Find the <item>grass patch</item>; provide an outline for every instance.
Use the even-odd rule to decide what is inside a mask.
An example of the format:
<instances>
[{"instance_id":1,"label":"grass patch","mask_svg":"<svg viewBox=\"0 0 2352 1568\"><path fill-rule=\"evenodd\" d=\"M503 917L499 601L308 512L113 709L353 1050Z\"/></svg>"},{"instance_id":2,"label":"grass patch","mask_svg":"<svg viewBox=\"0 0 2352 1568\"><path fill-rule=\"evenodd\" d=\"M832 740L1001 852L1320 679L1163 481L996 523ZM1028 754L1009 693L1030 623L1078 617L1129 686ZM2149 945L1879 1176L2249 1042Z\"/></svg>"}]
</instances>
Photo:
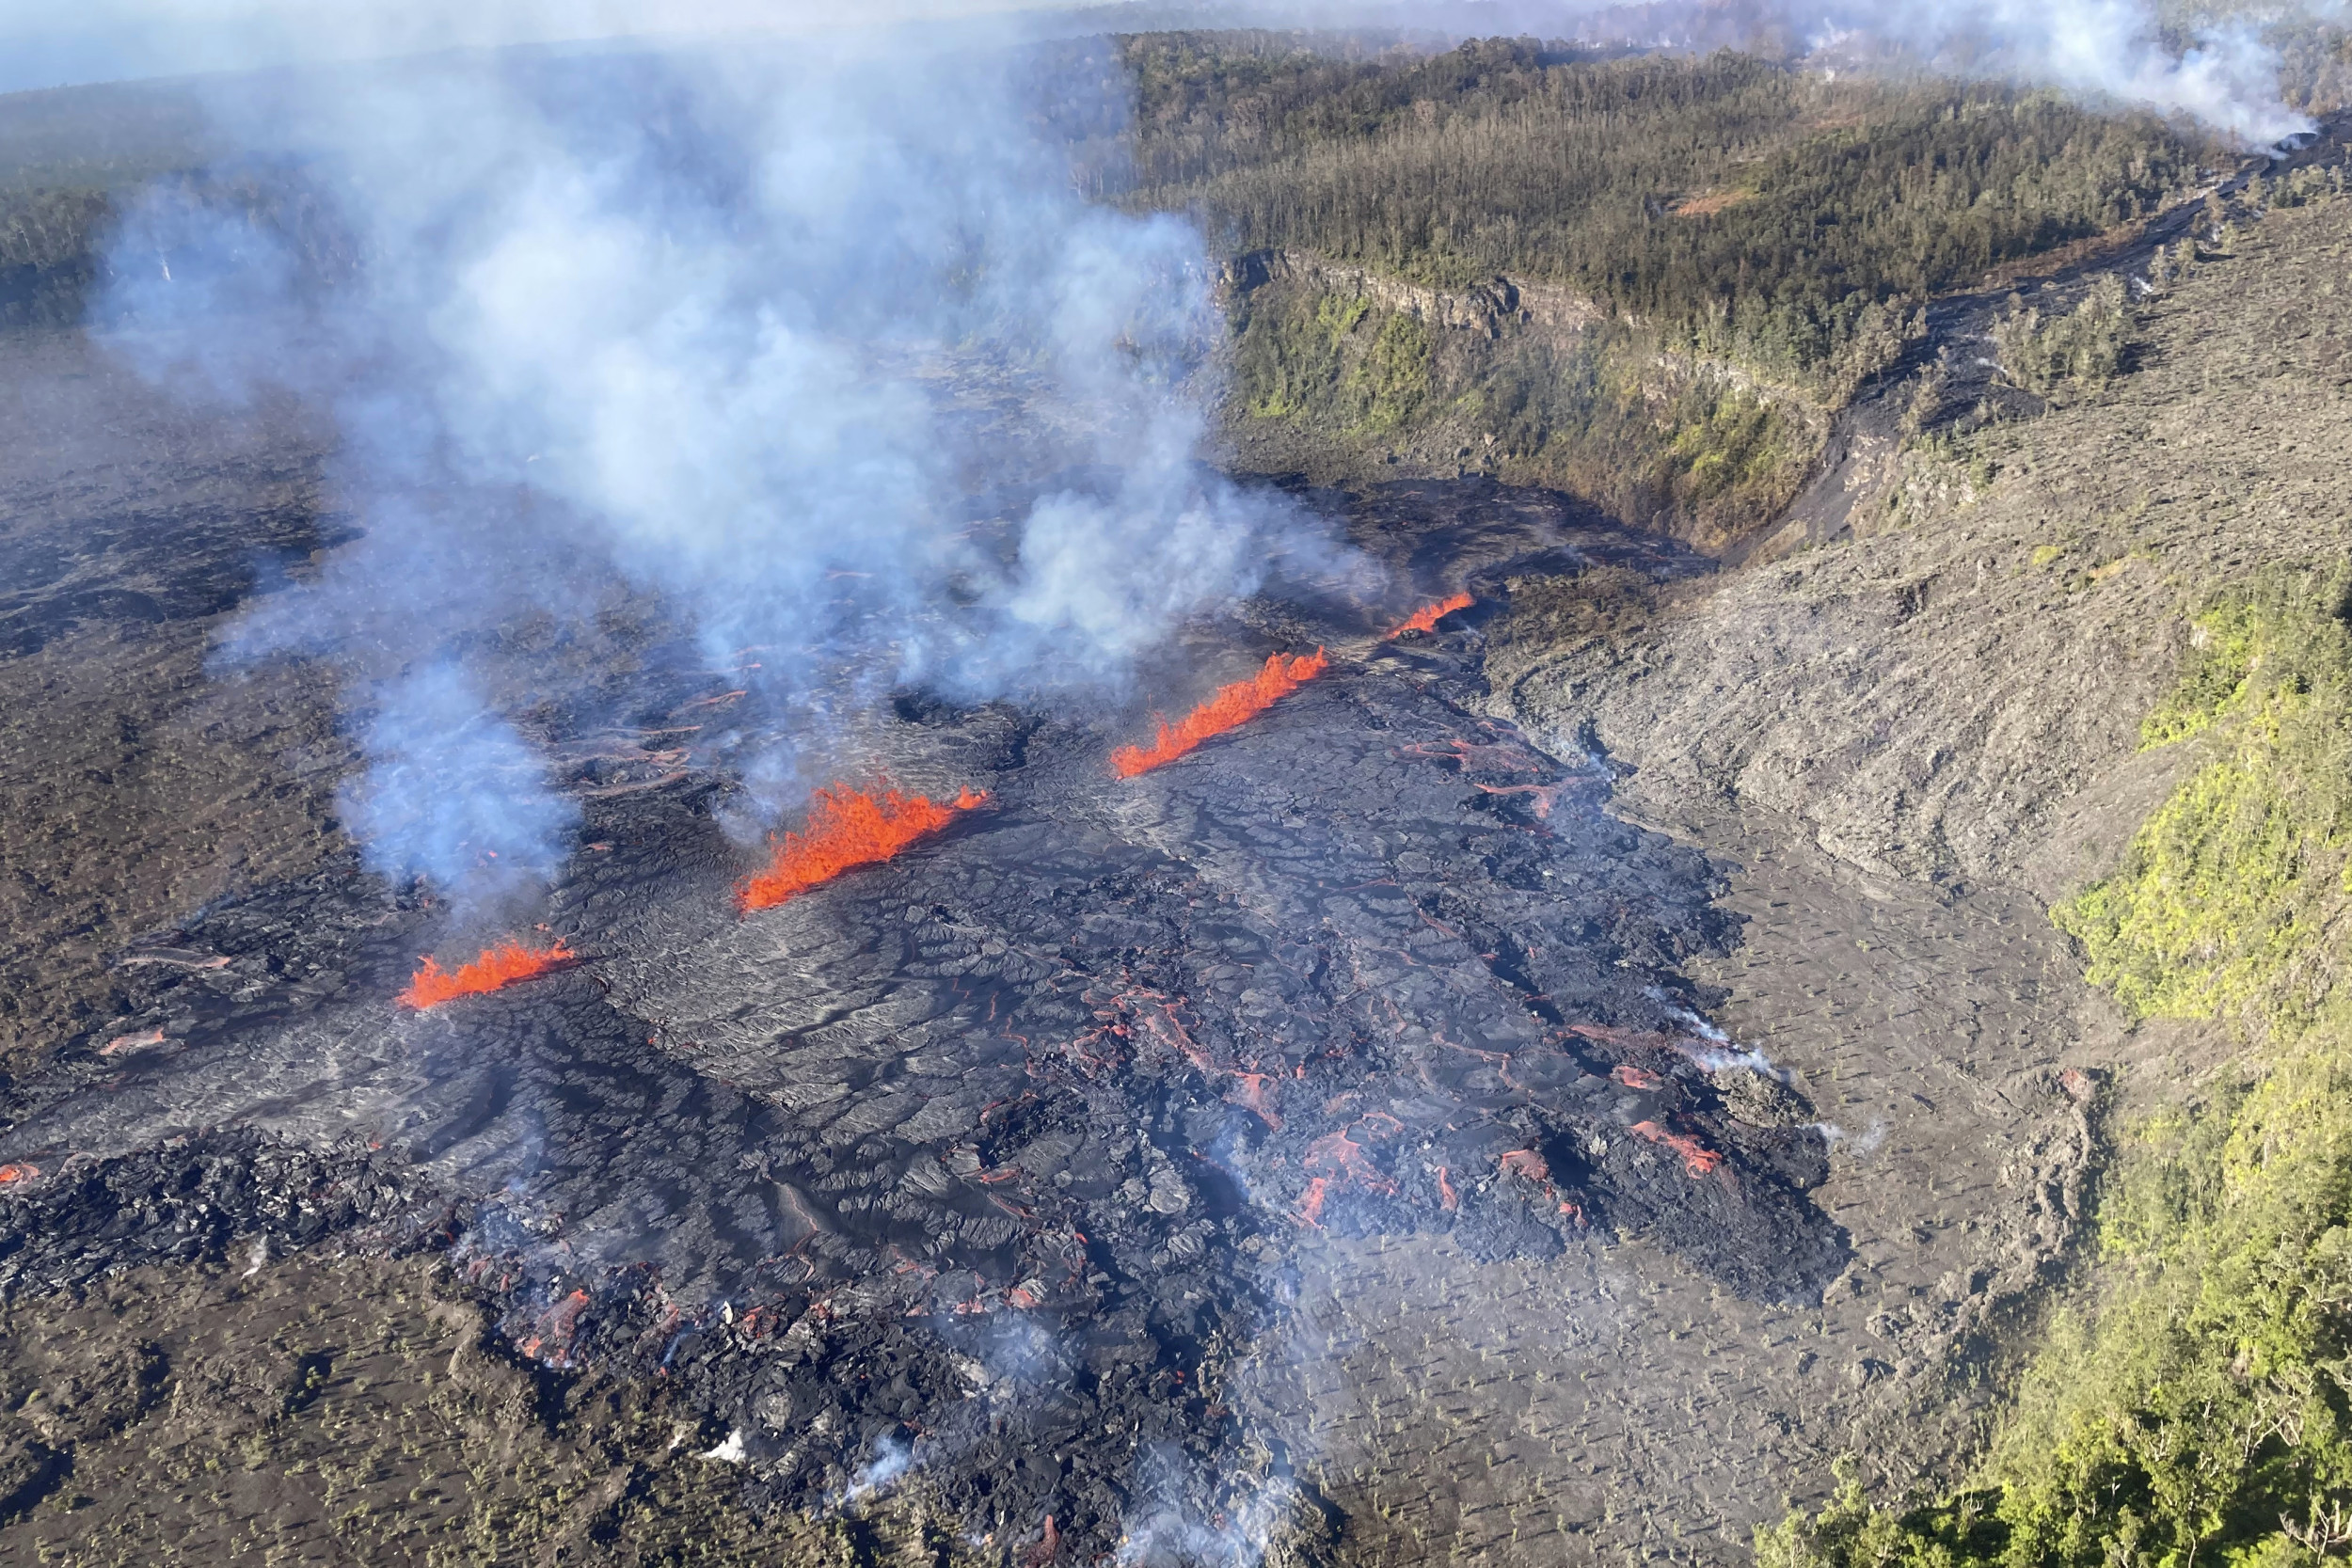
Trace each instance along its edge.
<instances>
[{"instance_id":1,"label":"grass patch","mask_svg":"<svg viewBox=\"0 0 2352 1568\"><path fill-rule=\"evenodd\" d=\"M2257 1047L2207 1100L2132 1128L2098 1212L2103 1297L2058 1318L1969 1486L1915 1506L1874 1507L1850 1472L1829 1507L1758 1533L1757 1559L1769 1568L2060 1564L2307 1564L2352 1548L2352 1001L2333 984L2352 893L2346 879L2347 737L2352 737L2352 640L2345 624L2350 572L2274 572L2213 604L2196 622L2200 639L2178 688L2147 721L2152 745L2201 740L2214 755L2147 820L2118 874L2053 911L2083 945L2090 975L2139 1017L2231 1015Z\"/></svg>"},{"instance_id":2,"label":"grass patch","mask_svg":"<svg viewBox=\"0 0 2352 1568\"><path fill-rule=\"evenodd\" d=\"M2333 978L2332 958L2315 946L2343 904L2352 829L2352 641L2344 620L2352 577L2277 574L2215 605L2194 623L2192 661L2178 689L2143 724L2144 742L2172 745L2212 732L2217 753L2153 814L2135 836L2119 873L2057 908L2054 918L2084 947L2088 975L2137 1016L2193 1017L2237 1009L2258 999L2306 1017Z\"/></svg>"}]
</instances>

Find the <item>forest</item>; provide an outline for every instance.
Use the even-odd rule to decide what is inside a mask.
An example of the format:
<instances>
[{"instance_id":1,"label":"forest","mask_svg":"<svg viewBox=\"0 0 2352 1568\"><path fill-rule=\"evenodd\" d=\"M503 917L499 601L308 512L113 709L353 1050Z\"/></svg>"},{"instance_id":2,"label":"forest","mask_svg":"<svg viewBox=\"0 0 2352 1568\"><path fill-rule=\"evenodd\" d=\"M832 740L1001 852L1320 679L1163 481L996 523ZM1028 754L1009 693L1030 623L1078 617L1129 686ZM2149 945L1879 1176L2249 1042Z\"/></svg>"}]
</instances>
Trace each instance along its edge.
<instances>
[{"instance_id":1,"label":"forest","mask_svg":"<svg viewBox=\"0 0 2352 1568\"><path fill-rule=\"evenodd\" d=\"M1483 40L1434 56L1332 57L1293 35L1158 34L1122 40L1138 95L1131 202L1195 213L1229 250L1294 246L1443 287L1505 275L1566 285L1633 316L1685 346L1811 382L1831 381L1872 308L1970 285L1994 267L2128 224L2187 194L2229 151L2151 114L2095 114L2054 95L1990 84L1829 78L1750 55L1602 56L1528 40Z\"/></svg>"}]
</instances>

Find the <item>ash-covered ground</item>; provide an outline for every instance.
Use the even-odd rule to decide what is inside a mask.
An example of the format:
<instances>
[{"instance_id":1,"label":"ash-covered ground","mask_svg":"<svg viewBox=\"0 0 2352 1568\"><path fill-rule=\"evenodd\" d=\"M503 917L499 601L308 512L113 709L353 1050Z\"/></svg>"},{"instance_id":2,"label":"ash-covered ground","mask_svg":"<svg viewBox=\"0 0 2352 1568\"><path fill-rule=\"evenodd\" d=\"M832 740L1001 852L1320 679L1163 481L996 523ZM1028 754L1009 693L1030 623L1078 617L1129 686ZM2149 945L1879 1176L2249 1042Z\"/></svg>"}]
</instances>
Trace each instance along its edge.
<instances>
[{"instance_id":1,"label":"ash-covered ground","mask_svg":"<svg viewBox=\"0 0 2352 1568\"><path fill-rule=\"evenodd\" d=\"M1714 1032L1685 967L1737 942L1707 859L1609 816L1609 759L1548 753L1485 714L1482 628L1519 579L1609 567L1665 581L1707 563L1534 495L1468 482L1311 499L1424 597L1470 591L1474 608L1404 638L1302 594L1253 600L1243 623L1196 630L1191 685L1155 693L1172 710L1279 651L1330 650L1331 670L1242 728L1140 779L1116 780L1106 753L1149 727L1141 712L1076 721L898 691L854 732L853 763L909 790L990 798L937 837L772 911L739 913L733 889L761 856L724 825L739 805L730 764L791 718L669 649L653 619L612 616L558 650L597 704L543 703L531 721L585 810L581 847L548 897L497 917L583 960L545 979L417 1014L392 1001L421 953L465 958L496 926L362 874L351 856L215 901L115 954L107 993L48 1068L17 1080L0 1154L0 1280L11 1293L73 1291L127 1264L244 1258L256 1246L449 1252L516 1352L548 1369L656 1379L709 1418L759 1504L852 1510L914 1475L960 1518L968 1544L1083 1561L1118 1547L1212 1561L1273 1546L1312 1556L1343 1522L1292 1465L1293 1433L1248 1390L1323 1243L1433 1234L1477 1268L1645 1237L1690 1273L1759 1303L1814 1302L1849 1259L1848 1239L1805 1195L1828 1174L1826 1140L1804 1099Z\"/></svg>"}]
</instances>

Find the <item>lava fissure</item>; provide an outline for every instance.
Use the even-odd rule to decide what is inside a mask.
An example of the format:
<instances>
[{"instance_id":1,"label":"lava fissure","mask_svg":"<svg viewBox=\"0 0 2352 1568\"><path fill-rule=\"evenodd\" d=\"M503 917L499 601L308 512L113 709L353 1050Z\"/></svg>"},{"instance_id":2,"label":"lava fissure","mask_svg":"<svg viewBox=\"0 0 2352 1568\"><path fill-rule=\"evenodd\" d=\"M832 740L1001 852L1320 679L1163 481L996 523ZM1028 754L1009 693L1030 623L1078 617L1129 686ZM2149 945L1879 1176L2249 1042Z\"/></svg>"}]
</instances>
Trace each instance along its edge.
<instances>
[{"instance_id":1,"label":"lava fissure","mask_svg":"<svg viewBox=\"0 0 2352 1568\"><path fill-rule=\"evenodd\" d=\"M1133 778L1187 753L1206 740L1237 726L1269 708L1278 700L1327 671L1329 661L1320 647L1312 656L1287 657L1274 653L1255 676L1222 687L1173 726L1163 720L1151 747L1123 746L1112 752L1110 765L1120 779Z\"/></svg>"},{"instance_id":2,"label":"lava fissure","mask_svg":"<svg viewBox=\"0 0 2352 1568\"><path fill-rule=\"evenodd\" d=\"M1384 641L1396 639L1409 632L1433 633L1438 621L1450 614L1471 606L1474 601L1472 595L1467 593L1458 593L1422 607L1386 634Z\"/></svg>"},{"instance_id":3,"label":"lava fissure","mask_svg":"<svg viewBox=\"0 0 2352 1568\"><path fill-rule=\"evenodd\" d=\"M395 998L401 1006L421 1011L467 995L484 994L572 966L581 961L559 938L549 949L531 949L511 939L484 951L478 958L452 972L442 970L435 957L426 956L407 987Z\"/></svg>"},{"instance_id":4,"label":"lava fissure","mask_svg":"<svg viewBox=\"0 0 2352 1568\"><path fill-rule=\"evenodd\" d=\"M879 775L820 792L759 881L786 897L884 858L892 867L828 885L785 952L704 906L709 822L652 789L602 799L551 905L587 952L640 954L615 996L548 985L432 1021L464 1048L437 1076L358 1039L287 978L260 1016L252 993L266 976L371 973L419 951L409 903L389 911L361 878L293 880L204 911L157 950L196 959L124 967L112 1072L20 1122L0 1152L0 1290L60 1288L123 1262L228 1259L250 1243L445 1250L516 1352L546 1368L644 1379L758 1458L741 1481L764 1507L824 1507L893 1444L982 1530L1053 1516L1065 1558L1114 1553L1138 1485L1138 1430L1200 1459L1201 1517L1276 1495L1219 1395L1246 1371L1240 1351L1290 1310L1275 1291L1298 1248L1440 1231L1475 1266L1644 1235L1748 1297L1816 1302L1851 1254L1810 1192L1827 1176L1827 1147L1799 1089L1772 1096L1771 1127L1735 1114L1765 1103L1677 1045L1695 1016L1672 956L1727 944L1704 857L1610 816L1606 770L1576 770L1479 714L1483 647L1460 636L1327 673L1314 640L1360 634L1356 614L1292 640L1220 717L1240 723L1311 677L1325 684L1261 739L1184 772L1182 815L1104 813L1095 750L1052 755L999 712L894 699L873 743L916 777L1017 792L1022 809L946 846L927 840L982 800L893 796ZM177 1142L190 1105L246 1107L260 1130ZM142 1138L95 1180L55 1179L68 1150ZM1548 832L1531 809L1495 810L1492 790L1555 789ZM500 1161L416 1163L421 1151L524 1149L526 1175ZM398 1121L354 1128L350 1105L397 1105ZM1173 756L1217 724L1163 726Z\"/></svg>"},{"instance_id":5,"label":"lava fissure","mask_svg":"<svg viewBox=\"0 0 2352 1568\"><path fill-rule=\"evenodd\" d=\"M837 782L815 791L802 832L787 832L776 843L770 865L739 885L737 898L745 913L774 907L857 867L888 861L917 841L946 827L957 816L983 805L988 796L965 788L953 801L942 803L922 796L907 796L889 786L869 793Z\"/></svg>"}]
</instances>

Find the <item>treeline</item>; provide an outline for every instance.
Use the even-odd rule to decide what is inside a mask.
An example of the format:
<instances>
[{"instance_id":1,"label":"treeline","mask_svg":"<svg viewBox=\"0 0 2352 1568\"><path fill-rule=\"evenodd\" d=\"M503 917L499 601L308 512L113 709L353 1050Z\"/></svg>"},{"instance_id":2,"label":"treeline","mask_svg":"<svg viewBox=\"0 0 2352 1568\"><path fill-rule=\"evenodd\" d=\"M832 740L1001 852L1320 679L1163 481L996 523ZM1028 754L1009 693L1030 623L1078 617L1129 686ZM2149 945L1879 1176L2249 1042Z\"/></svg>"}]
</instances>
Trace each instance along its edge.
<instances>
[{"instance_id":1,"label":"treeline","mask_svg":"<svg viewBox=\"0 0 2352 1568\"><path fill-rule=\"evenodd\" d=\"M2130 222L2191 191L2223 150L2153 116L2092 114L2053 96L1990 85L1831 81L1751 55L1601 57L1532 40L1485 40L1436 56L1332 59L1261 38L1172 33L1121 40L1137 86L1134 203L1195 212L1234 250L1296 246L1444 287L1503 274L1566 284L1700 347L1800 375L1818 375L1864 330L1870 308L1963 286L1988 269Z\"/></svg>"}]
</instances>

